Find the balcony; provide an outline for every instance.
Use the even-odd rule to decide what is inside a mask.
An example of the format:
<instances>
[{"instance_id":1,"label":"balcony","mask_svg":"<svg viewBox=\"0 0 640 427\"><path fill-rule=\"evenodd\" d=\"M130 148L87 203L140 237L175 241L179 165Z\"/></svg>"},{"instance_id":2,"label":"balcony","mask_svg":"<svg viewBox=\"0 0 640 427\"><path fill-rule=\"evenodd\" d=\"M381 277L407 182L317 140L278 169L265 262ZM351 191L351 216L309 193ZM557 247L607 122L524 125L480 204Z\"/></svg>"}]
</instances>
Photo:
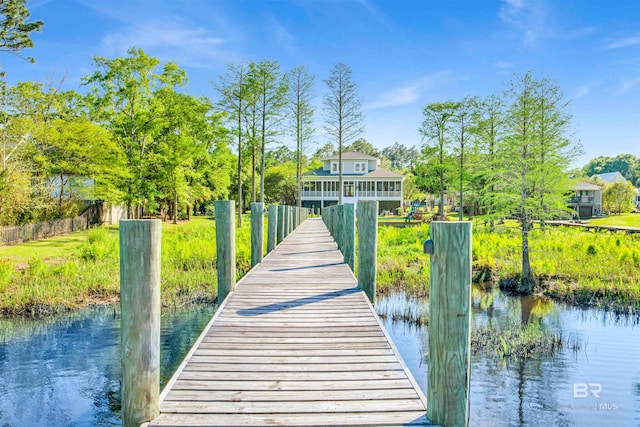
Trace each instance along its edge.
<instances>
[{"instance_id":1,"label":"balcony","mask_svg":"<svg viewBox=\"0 0 640 427\"><path fill-rule=\"evenodd\" d=\"M594 204L594 197L592 196L573 196L569 201L570 204L576 204L585 205Z\"/></svg>"}]
</instances>

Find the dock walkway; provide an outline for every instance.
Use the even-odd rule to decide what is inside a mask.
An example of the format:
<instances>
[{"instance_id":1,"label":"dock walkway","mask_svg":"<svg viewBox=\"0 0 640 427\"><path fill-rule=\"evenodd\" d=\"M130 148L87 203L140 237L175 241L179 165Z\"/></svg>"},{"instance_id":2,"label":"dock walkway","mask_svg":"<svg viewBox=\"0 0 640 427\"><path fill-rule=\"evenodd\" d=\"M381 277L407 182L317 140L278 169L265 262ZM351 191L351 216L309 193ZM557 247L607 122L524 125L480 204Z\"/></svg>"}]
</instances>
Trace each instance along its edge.
<instances>
[{"instance_id":1,"label":"dock walkway","mask_svg":"<svg viewBox=\"0 0 640 427\"><path fill-rule=\"evenodd\" d=\"M320 219L308 219L241 280L216 313L161 395L161 415L151 422L150 426L263 426L270 425L323 426L356 425L360 426L431 425L426 416L426 399L401 358L364 293L357 288L357 281Z\"/></svg>"}]
</instances>

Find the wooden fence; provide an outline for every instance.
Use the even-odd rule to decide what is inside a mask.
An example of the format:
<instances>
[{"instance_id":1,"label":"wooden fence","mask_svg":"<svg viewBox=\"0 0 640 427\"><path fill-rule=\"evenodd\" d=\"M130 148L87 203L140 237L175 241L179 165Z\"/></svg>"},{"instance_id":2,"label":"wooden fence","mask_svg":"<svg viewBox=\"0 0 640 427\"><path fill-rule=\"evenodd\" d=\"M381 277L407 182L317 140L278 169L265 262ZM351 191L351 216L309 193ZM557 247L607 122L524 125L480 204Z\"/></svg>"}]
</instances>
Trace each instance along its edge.
<instances>
[{"instance_id":1,"label":"wooden fence","mask_svg":"<svg viewBox=\"0 0 640 427\"><path fill-rule=\"evenodd\" d=\"M0 227L0 244L7 245L15 244L27 241L42 239L81 230L85 230L95 224L101 223L102 204L94 203L87 208L81 215L73 218L67 218L55 221L50 221L24 225L22 226Z\"/></svg>"}]
</instances>

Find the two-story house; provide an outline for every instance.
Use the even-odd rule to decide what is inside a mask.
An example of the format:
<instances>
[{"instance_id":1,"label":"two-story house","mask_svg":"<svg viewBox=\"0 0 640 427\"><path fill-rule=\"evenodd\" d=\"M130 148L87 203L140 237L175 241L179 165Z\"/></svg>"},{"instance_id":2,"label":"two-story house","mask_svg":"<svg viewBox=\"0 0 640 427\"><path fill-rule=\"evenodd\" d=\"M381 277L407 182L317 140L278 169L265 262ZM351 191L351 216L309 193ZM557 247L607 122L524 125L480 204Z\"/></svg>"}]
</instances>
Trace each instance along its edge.
<instances>
[{"instance_id":1,"label":"two-story house","mask_svg":"<svg viewBox=\"0 0 640 427\"><path fill-rule=\"evenodd\" d=\"M588 218L594 216L602 215L602 187L590 183L582 182L578 182L574 188L575 193L569 202L569 206L576 211L580 218Z\"/></svg>"},{"instance_id":2,"label":"two-story house","mask_svg":"<svg viewBox=\"0 0 640 427\"><path fill-rule=\"evenodd\" d=\"M395 212L395 209L402 206L403 196L402 186L405 177L401 174L396 173L380 167L380 159L366 154L352 151L342 152L342 188L339 188L339 158L338 154L322 159L323 167L303 175L301 200L303 207L312 208L324 208L338 203L338 192L342 191L342 203L355 203L359 200L377 200L379 204L379 211Z\"/></svg>"}]
</instances>

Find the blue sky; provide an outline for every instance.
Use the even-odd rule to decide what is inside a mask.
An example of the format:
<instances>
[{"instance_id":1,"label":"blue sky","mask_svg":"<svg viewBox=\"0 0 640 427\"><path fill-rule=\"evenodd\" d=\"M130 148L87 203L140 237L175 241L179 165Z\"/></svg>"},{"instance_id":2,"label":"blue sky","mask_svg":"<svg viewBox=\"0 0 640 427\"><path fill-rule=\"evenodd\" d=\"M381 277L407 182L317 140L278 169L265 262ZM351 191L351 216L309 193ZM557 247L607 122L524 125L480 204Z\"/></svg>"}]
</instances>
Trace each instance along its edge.
<instances>
[{"instance_id":1,"label":"blue sky","mask_svg":"<svg viewBox=\"0 0 640 427\"><path fill-rule=\"evenodd\" d=\"M0 62L10 84L22 80L55 81L66 75L65 88L78 88L81 77L92 71L92 56L121 56L133 45L164 61L175 60L188 72L190 93L215 97L213 84L229 62L266 59L279 60L284 70L303 63L316 75L317 145L327 142L322 130L323 116L321 106L325 79L334 63L342 61L351 67L362 98L366 132L363 137L380 149L397 141L410 146L421 144L418 129L422 119L422 108L428 103L474 95L482 96L502 92L513 74L532 70L536 76L556 79L569 103L576 137L582 144L586 153L577 162L578 166L599 155L615 155L624 152L640 156L640 0L474 0L458 1L348 0L156 1L112 0L32 0L27 3L33 18L46 21L42 32L32 36L36 47L23 53L36 58L35 66L6 54L0 55Z\"/></svg>"}]
</instances>

